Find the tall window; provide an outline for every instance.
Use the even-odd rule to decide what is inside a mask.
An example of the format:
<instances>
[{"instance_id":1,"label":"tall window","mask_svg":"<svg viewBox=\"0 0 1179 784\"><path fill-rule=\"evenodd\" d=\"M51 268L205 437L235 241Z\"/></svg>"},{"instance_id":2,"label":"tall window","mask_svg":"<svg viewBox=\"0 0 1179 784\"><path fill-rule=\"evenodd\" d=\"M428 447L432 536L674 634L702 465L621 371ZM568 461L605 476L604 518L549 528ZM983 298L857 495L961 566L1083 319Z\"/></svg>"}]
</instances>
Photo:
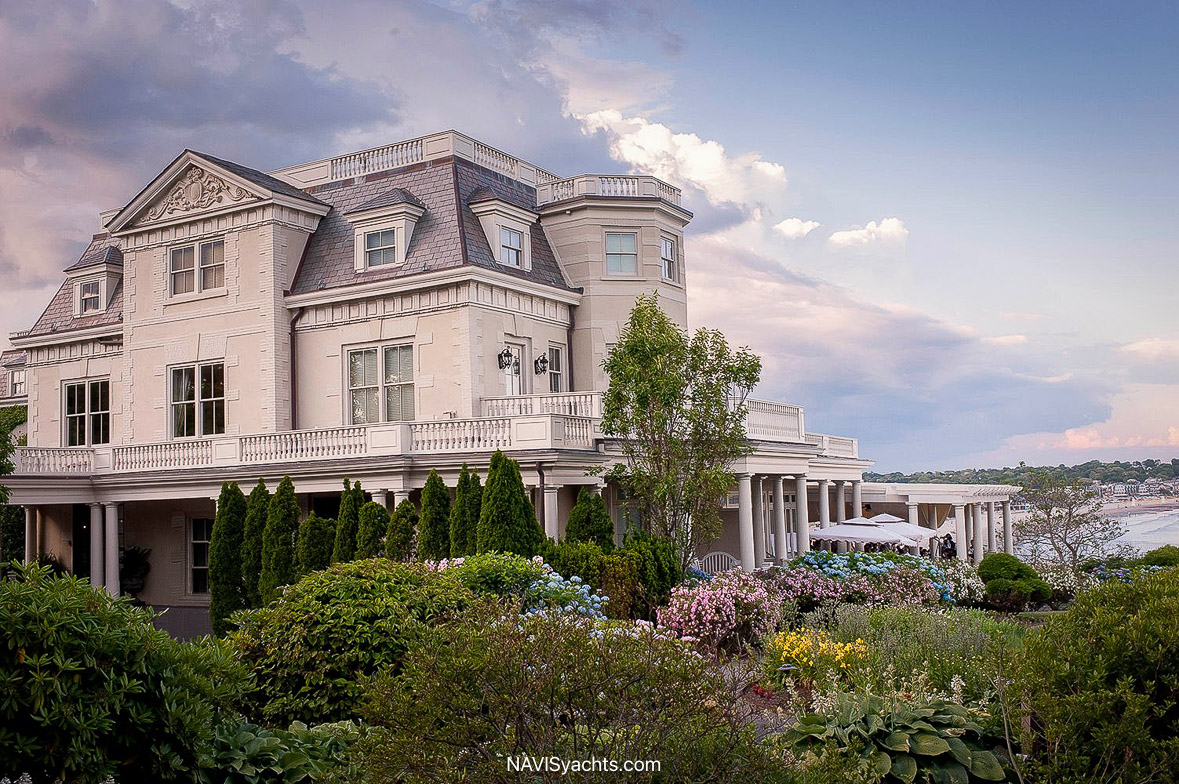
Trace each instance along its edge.
<instances>
[{"instance_id":1,"label":"tall window","mask_svg":"<svg viewBox=\"0 0 1179 784\"><path fill-rule=\"evenodd\" d=\"M213 242L203 243L200 248L201 286L202 290L213 289L224 287L224 240L218 240Z\"/></svg>"},{"instance_id":2,"label":"tall window","mask_svg":"<svg viewBox=\"0 0 1179 784\"><path fill-rule=\"evenodd\" d=\"M197 245L181 247L171 249L169 260L170 288L172 296L182 295L223 288L225 284L224 275L224 240L218 239ZM200 275L197 275L196 262L199 249Z\"/></svg>"},{"instance_id":3,"label":"tall window","mask_svg":"<svg viewBox=\"0 0 1179 784\"><path fill-rule=\"evenodd\" d=\"M171 292L173 296L195 292L195 276L194 267L195 251L193 247L173 248L170 255Z\"/></svg>"},{"instance_id":4,"label":"tall window","mask_svg":"<svg viewBox=\"0 0 1179 784\"><path fill-rule=\"evenodd\" d=\"M174 438L181 438L225 434L225 389L224 366L221 362L172 368L171 376L172 434Z\"/></svg>"},{"instance_id":5,"label":"tall window","mask_svg":"<svg viewBox=\"0 0 1179 784\"><path fill-rule=\"evenodd\" d=\"M663 276L666 280L673 281L678 281L678 274L675 241L669 238L663 237L661 240L661 257L663 269Z\"/></svg>"},{"instance_id":6,"label":"tall window","mask_svg":"<svg viewBox=\"0 0 1179 784\"><path fill-rule=\"evenodd\" d=\"M191 522L190 560L191 582L191 593L196 594L207 594L209 590L209 547L214 520L205 518L194 518Z\"/></svg>"},{"instance_id":7,"label":"tall window","mask_svg":"<svg viewBox=\"0 0 1179 784\"><path fill-rule=\"evenodd\" d=\"M395 263L396 259L395 244L395 229L378 231L365 233L365 259L367 267L381 266Z\"/></svg>"},{"instance_id":8,"label":"tall window","mask_svg":"<svg viewBox=\"0 0 1179 784\"><path fill-rule=\"evenodd\" d=\"M352 424L369 424L384 421L411 421L415 419L413 372L413 345L394 345L348 351L348 376Z\"/></svg>"},{"instance_id":9,"label":"tall window","mask_svg":"<svg viewBox=\"0 0 1179 784\"><path fill-rule=\"evenodd\" d=\"M521 233L508 228L501 227L500 232L501 239L500 260L505 265L516 267L521 267L523 258L523 237Z\"/></svg>"},{"instance_id":10,"label":"tall window","mask_svg":"<svg viewBox=\"0 0 1179 784\"><path fill-rule=\"evenodd\" d=\"M27 394L26 377L26 370L15 370L10 373L9 392L10 396L21 396Z\"/></svg>"},{"instance_id":11,"label":"tall window","mask_svg":"<svg viewBox=\"0 0 1179 784\"><path fill-rule=\"evenodd\" d=\"M80 284L80 311L82 315L98 312L101 308L100 303L100 281L90 281Z\"/></svg>"},{"instance_id":12,"label":"tall window","mask_svg":"<svg viewBox=\"0 0 1179 784\"><path fill-rule=\"evenodd\" d=\"M606 233L606 242L607 273L611 274L624 275L637 275L637 234L631 233Z\"/></svg>"},{"instance_id":13,"label":"tall window","mask_svg":"<svg viewBox=\"0 0 1179 784\"><path fill-rule=\"evenodd\" d=\"M109 380L101 380L70 383L64 386L65 406L66 446L80 447L110 443L110 393Z\"/></svg>"},{"instance_id":14,"label":"tall window","mask_svg":"<svg viewBox=\"0 0 1179 784\"><path fill-rule=\"evenodd\" d=\"M548 352L549 365L548 368L550 392L556 393L563 392L564 376L563 347L550 345Z\"/></svg>"}]
</instances>

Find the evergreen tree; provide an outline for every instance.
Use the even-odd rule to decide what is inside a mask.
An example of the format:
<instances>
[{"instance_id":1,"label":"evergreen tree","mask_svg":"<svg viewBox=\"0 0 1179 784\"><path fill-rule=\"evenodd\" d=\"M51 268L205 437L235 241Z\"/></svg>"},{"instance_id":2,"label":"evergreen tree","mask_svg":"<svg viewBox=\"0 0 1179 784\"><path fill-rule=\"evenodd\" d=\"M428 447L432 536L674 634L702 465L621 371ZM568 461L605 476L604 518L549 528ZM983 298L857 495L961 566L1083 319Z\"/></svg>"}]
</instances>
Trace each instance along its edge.
<instances>
[{"instance_id":1,"label":"evergreen tree","mask_svg":"<svg viewBox=\"0 0 1179 784\"><path fill-rule=\"evenodd\" d=\"M418 520L418 510L409 499L405 499L395 509L390 520L385 542L385 556L393 560L400 561L413 560L415 549L415 532Z\"/></svg>"},{"instance_id":2,"label":"evergreen tree","mask_svg":"<svg viewBox=\"0 0 1179 784\"><path fill-rule=\"evenodd\" d=\"M336 521L322 518L313 513L299 525L295 557L296 578L301 579L315 571L323 570L329 566L335 538Z\"/></svg>"},{"instance_id":3,"label":"evergreen tree","mask_svg":"<svg viewBox=\"0 0 1179 784\"><path fill-rule=\"evenodd\" d=\"M451 501L449 490L435 470L432 469L422 492L422 505L419 532L419 547L418 558L425 560L441 560L451 557L449 522Z\"/></svg>"},{"instance_id":4,"label":"evergreen tree","mask_svg":"<svg viewBox=\"0 0 1179 784\"><path fill-rule=\"evenodd\" d=\"M348 562L354 560L356 556L357 536L359 524L359 505L356 501L356 494L350 484L349 480L345 478L339 513L335 541L331 559L332 563ZM356 488L360 486L358 481Z\"/></svg>"},{"instance_id":5,"label":"evergreen tree","mask_svg":"<svg viewBox=\"0 0 1179 784\"><path fill-rule=\"evenodd\" d=\"M294 543L299 521L300 512L292 481L289 476L284 476L270 502L263 538L263 559L259 590L262 602L267 603L278 597L280 588L293 582L295 578Z\"/></svg>"},{"instance_id":6,"label":"evergreen tree","mask_svg":"<svg viewBox=\"0 0 1179 784\"><path fill-rule=\"evenodd\" d=\"M450 515L450 529L451 557L458 557L476 554L477 549L477 529L482 497L482 489L477 473L470 471L464 462L458 481L455 502Z\"/></svg>"},{"instance_id":7,"label":"evergreen tree","mask_svg":"<svg viewBox=\"0 0 1179 784\"><path fill-rule=\"evenodd\" d=\"M381 555L385 538L389 524L390 516L384 505L374 502L365 503L360 509L359 518L356 558L361 559L372 558Z\"/></svg>"},{"instance_id":8,"label":"evergreen tree","mask_svg":"<svg viewBox=\"0 0 1179 784\"><path fill-rule=\"evenodd\" d=\"M576 503L569 515L564 537L566 541L593 542L599 545L605 553L614 549L614 525L607 511L603 498L598 494L592 494L584 486L579 492Z\"/></svg>"},{"instance_id":9,"label":"evergreen tree","mask_svg":"<svg viewBox=\"0 0 1179 784\"><path fill-rule=\"evenodd\" d=\"M248 498L243 540L241 565L243 585L247 607L256 608L262 605L259 585L262 568L262 541L267 519L270 501L270 494L263 480L260 479Z\"/></svg>"},{"instance_id":10,"label":"evergreen tree","mask_svg":"<svg viewBox=\"0 0 1179 784\"><path fill-rule=\"evenodd\" d=\"M231 628L227 618L233 613L246 607L246 600L242 578L242 548L247 505L245 497L237 484L227 482L223 484L218 503L209 546L209 568L210 618L214 635L222 636Z\"/></svg>"},{"instance_id":11,"label":"evergreen tree","mask_svg":"<svg viewBox=\"0 0 1179 784\"><path fill-rule=\"evenodd\" d=\"M534 556L544 539L544 534L536 518L535 511L527 496L520 473L518 463L497 450L492 457L487 482L482 501L477 534L478 552L510 552L529 557Z\"/></svg>"}]
</instances>

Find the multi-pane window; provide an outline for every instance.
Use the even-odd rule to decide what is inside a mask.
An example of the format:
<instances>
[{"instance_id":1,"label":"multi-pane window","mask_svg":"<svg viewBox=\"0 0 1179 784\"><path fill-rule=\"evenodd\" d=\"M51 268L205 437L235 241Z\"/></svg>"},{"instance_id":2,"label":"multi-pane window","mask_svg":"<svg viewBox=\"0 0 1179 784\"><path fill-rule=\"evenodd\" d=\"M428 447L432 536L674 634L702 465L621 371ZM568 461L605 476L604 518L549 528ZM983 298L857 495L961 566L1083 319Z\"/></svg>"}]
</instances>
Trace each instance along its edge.
<instances>
[{"instance_id":1,"label":"multi-pane window","mask_svg":"<svg viewBox=\"0 0 1179 784\"><path fill-rule=\"evenodd\" d=\"M214 520L206 518L195 518L191 520L190 560L191 582L191 593L196 594L207 594L209 590L209 548Z\"/></svg>"},{"instance_id":2,"label":"multi-pane window","mask_svg":"<svg viewBox=\"0 0 1179 784\"><path fill-rule=\"evenodd\" d=\"M64 388L65 410L66 446L73 447L106 444L110 442L110 391L109 380L101 380L67 383Z\"/></svg>"},{"instance_id":3,"label":"multi-pane window","mask_svg":"<svg viewBox=\"0 0 1179 784\"><path fill-rule=\"evenodd\" d=\"M98 312L101 308L100 301L100 282L98 280L85 282L80 285L80 311L82 315Z\"/></svg>"},{"instance_id":4,"label":"multi-pane window","mask_svg":"<svg viewBox=\"0 0 1179 784\"><path fill-rule=\"evenodd\" d=\"M197 365L174 367L171 372L171 393L172 437L181 438L225 434L225 389L224 366L221 362Z\"/></svg>"},{"instance_id":5,"label":"multi-pane window","mask_svg":"<svg viewBox=\"0 0 1179 784\"><path fill-rule=\"evenodd\" d=\"M522 233L502 226L500 232L501 241L500 260L505 265L521 268L523 260L523 238Z\"/></svg>"},{"instance_id":6,"label":"multi-pane window","mask_svg":"<svg viewBox=\"0 0 1179 784\"><path fill-rule=\"evenodd\" d=\"M563 347L555 346L550 346L548 352L548 357L549 361L548 368L550 392L558 393L563 391L564 375Z\"/></svg>"},{"instance_id":7,"label":"multi-pane window","mask_svg":"<svg viewBox=\"0 0 1179 784\"><path fill-rule=\"evenodd\" d=\"M368 268L396 263L395 238L395 230L390 229L365 233L365 263Z\"/></svg>"},{"instance_id":8,"label":"multi-pane window","mask_svg":"<svg viewBox=\"0 0 1179 784\"><path fill-rule=\"evenodd\" d=\"M225 283L224 240L219 239L194 246L179 247L171 249L169 259L170 291L172 296L181 295L223 288ZM199 277L197 273L197 263L198 251L199 255Z\"/></svg>"},{"instance_id":9,"label":"multi-pane window","mask_svg":"<svg viewBox=\"0 0 1179 784\"><path fill-rule=\"evenodd\" d=\"M627 275L637 274L637 233L606 233L606 248L607 270L608 274Z\"/></svg>"},{"instance_id":10,"label":"multi-pane window","mask_svg":"<svg viewBox=\"0 0 1179 784\"><path fill-rule=\"evenodd\" d=\"M12 396L20 396L27 394L26 377L26 370L15 370L10 372L9 383L9 394Z\"/></svg>"},{"instance_id":11,"label":"multi-pane window","mask_svg":"<svg viewBox=\"0 0 1179 784\"><path fill-rule=\"evenodd\" d=\"M677 268L676 249L674 240L664 237L661 240L661 257L663 269L663 277L668 280L673 281L678 281Z\"/></svg>"},{"instance_id":12,"label":"multi-pane window","mask_svg":"<svg viewBox=\"0 0 1179 784\"><path fill-rule=\"evenodd\" d=\"M348 351L348 378L352 424L369 424L384 421L411 421L415 419L413 352L413 345L398 345Z\"/></svg>"}]
</instances>

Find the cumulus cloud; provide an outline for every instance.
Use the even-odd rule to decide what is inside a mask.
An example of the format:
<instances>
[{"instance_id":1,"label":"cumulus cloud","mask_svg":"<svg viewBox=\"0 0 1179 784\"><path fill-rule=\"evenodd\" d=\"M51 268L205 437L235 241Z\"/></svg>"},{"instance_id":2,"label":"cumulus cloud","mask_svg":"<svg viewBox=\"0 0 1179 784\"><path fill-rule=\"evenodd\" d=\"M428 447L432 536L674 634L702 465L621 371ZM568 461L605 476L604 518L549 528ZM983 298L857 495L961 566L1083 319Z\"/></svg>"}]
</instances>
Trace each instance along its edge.
<instances>
[{"instance_id":1,"label":"cumulus cloud","mask_svg":"<svg viewBox=\"0 0 1179 784\"><path fill-rule=\"evenodd\" d=\"M791 239L797 239L806 236L816 229L820 227L822 223L812 220L805 220L795 217L790 217L780 222L773 227L775 231Z\"/></svg>"},{"instance_id":2,"label":"cumulus cloud","mask_svg":"<svg viewBox=\"0 0 1179 784\"><path fill-rule=\"evenodd\" d=\"M879 223L871 220L866 226L837 231L831 234L828 240L830 245L841 248L852 247L863 247L875 245L887 245L900 246L906 242L909 232L901 219L892 217L882 219Z\"/></svg>"},{"instance_id":3,"label":"cumulus cloud","mask_svg":"<svg viewBox=\"0 0 1179 784\"><path fill-rule=\"evenodd\" d=\"M1145 362L1172 362L1179 361L1179 338L1155 338L1144 339L1127 344L1121 347L1122 352L1133 360Z\"/></svg>"},{"instance_id":4,"label":"cumulus cloud","mask_svg":"<svg viewBox=\"0 0 1179 784\"><path fill-rule=\"evenodd\" d=\"M984 342L992 345L1001 346L1007 346L1022 345L1028 342L1027 336L1020 334L1006 334L1008 335L991 336L983 338Z\"/></svg>"}]
</instances>

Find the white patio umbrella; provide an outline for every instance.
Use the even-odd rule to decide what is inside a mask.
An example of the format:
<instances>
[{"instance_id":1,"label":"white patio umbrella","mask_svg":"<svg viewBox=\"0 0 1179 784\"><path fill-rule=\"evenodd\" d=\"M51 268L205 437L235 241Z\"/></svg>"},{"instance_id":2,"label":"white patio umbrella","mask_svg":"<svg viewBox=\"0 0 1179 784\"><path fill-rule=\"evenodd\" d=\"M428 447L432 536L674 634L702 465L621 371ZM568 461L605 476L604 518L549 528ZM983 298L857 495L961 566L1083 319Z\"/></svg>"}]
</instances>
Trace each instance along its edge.
<instances>
[{"instance_id":1,"label":"white patio umbrella","mask_svg":"<svg viewBox=\"0 0 1179 784\"><path fill-rule=\"evenodd\" d=\"M884 528L900 534L908 538L925 542L939 535L935 530L919 526L906 522L891 522L879 524Z\"/></svg>"},{"instance_id":2,"label":"white patio umbrella","mask_svg":"<svg viewBox=\"0 0 1179 784\"><path fill-rule=\"evenodd\" d=\"M863 518L855 518L842 523L838 523L827 528L810 531L810 539L820 541L838 541L858 543L898 544L911 547L916 546L917 542L896 532L888 530L884 527L870 522Z\"/></svg>"},{"instance_id":3,"label":"white patio umbrella","mask_svg":"<svg viewBox=\"0 0 1179 784\"><path fill-rule=\"evenodd\" d=\"M872 522L877 523L893 523L908 522L907 520L888 513L880 513L868 519Z\"/></svg>"}]
</instances>

